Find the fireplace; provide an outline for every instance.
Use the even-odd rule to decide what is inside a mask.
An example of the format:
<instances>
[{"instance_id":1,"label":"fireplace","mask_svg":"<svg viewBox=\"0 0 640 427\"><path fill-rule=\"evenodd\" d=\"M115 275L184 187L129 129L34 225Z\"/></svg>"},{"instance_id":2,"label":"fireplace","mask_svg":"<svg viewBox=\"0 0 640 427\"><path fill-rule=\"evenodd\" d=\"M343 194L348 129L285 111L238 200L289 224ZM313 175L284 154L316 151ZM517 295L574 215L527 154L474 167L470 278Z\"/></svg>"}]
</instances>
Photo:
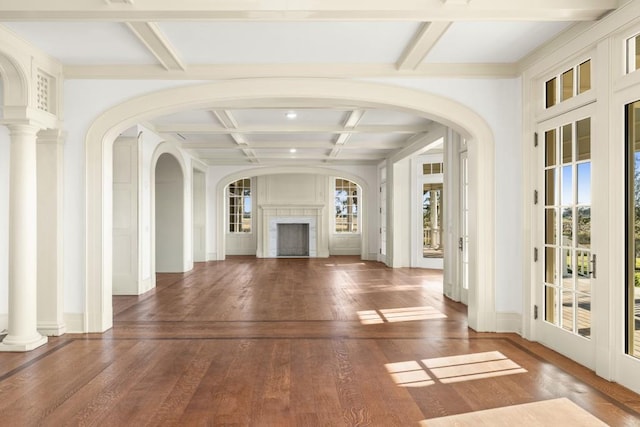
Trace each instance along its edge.
<instances>
[{"instance_id":1,"label":"fireplace","mask_svg":"<svg viewBox=\"0 0 640 427\"><path fill-rule=\"evenodd\" d=\"M269 257L280 257L295 256L316 257L318 253L317 240L318 242L317 220L317 216L285 216L275 215L265 218L266 226L264 231L265 245L264 256Z\"/></svg>"},{"instance_id":2,"label":"fireplace","mask_svg":"<svg viewBox=\"0 0 640 427\"><path fill-rule=\"evenodd\" d=\"M298 256L309 257L309 223L277 223L277 256L281 257L294 257Z\"/></svg>"}]
</instances>

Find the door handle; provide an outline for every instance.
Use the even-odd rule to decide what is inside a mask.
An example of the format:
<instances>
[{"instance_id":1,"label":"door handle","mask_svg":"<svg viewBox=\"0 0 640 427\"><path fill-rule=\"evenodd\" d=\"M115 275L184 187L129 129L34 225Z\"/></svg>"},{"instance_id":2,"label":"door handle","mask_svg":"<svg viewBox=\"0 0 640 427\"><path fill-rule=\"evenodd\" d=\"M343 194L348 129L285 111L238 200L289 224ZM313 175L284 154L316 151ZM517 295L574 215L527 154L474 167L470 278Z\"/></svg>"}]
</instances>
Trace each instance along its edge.
<instances>
[{"instance_id":1,"label":"door handle","mask_svg":"<svg viewBox=\"0 0 640 427\"><path fill-rule=\"evenodd\" d=\"M461 237L459 238L458 247L460 251L463 251L463 238Z\"/></svg>"},{"instance_id":2,"label":"door handle","mask_svg":"<svg viewBox=\"0 0 640 427\"><path fill-rule=\"evenodd\" d=\"M592 267L591 272L592 278L596 278L596 268L597 262L596 255L594 254L592 254L592 258L590 262L591 262Z\"/></svg>"}]
</instances>

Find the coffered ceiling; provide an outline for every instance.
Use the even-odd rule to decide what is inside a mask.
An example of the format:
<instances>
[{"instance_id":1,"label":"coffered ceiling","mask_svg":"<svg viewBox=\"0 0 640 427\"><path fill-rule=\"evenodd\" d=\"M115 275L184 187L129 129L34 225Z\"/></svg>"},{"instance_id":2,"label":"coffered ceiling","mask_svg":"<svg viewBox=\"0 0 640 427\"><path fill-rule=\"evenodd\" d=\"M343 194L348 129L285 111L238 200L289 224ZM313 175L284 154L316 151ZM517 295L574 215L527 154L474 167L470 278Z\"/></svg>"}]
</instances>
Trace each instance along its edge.
<instances>
[{"instance_id":1,"label":"coffered ceiling","mask_svg":"<svg viewBox=\"0 0 640 427\"><path fill-rule=\"evenodd\" d=\"M443 76L474 77L515 77L522 59L574 24L596 20L619 6L620 0L189 0L0 0L0 20L4 27L61 62L67 79L163 79L204 80L251 77L420 77ZM147 122L160 133L175 140L211 164L274 163L375 163L423 135L430 121L401 112L366 108L336 109L329 105L311 103L307 105L239 106L202 111L186 111ZM288 112L296 112L296 118L286 118Z\"/></svg>"}]
</instances>

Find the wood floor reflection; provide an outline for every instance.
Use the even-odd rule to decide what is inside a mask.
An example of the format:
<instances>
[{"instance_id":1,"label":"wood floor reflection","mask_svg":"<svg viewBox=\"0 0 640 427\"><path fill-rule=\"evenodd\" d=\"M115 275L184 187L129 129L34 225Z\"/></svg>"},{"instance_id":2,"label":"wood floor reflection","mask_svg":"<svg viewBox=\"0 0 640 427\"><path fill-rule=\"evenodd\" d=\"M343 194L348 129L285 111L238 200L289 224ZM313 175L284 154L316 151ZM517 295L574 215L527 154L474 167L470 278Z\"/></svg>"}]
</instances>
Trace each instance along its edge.
<instances>
[{"instance_id":1,"label":"wood floor reflection","mask_svg":"<svg viewBox=\"0 0 640 427\"><path fill-rule=\"evenodd\" d=\"M145 425L324 426L412 426L435 418L556 399L565 398L611 426L640 425L640 396L596 376L592 372L541 346L526 341L513 334L478 334L467 328L466 307L442 297L442 276L436 271L417 269L390 269L378 263L361 261L355 257L332 257L328 259L256 259L252 257L232 257L226 261L199 264L189 274L159 274L157 288L139 297L114 297L114 328L103 334L65 335L30 353L0 354L0 425L50 425L141 426Z\"/></svg>"}]
</instances>

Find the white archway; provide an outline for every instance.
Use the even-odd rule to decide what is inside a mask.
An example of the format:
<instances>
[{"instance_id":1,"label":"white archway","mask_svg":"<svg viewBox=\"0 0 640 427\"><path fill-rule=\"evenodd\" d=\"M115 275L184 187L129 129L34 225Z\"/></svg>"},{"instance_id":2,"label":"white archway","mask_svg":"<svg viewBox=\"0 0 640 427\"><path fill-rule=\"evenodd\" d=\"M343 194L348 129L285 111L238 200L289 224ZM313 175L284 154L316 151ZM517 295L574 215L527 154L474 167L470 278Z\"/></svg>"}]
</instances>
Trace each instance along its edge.
<instances>
[{"instance_id":1,"label":"white archway","mask_svg":"<svg viewBox=\"0 0 640 427\"><path fill-rule=\"evenodd\" d=\"M109 232L111 228L111 151L113 142L118 133L144 120L186 109L226 107L236 106L271 107L294 104L302 106L360 107L394 109L425 117L452 128L462 135L469 142L471 189L472 197L470 215L474 220L470 227L471 238L470 253L475 262L470 267L469 325L478 331L495 331L495 297L494 293L495 245L495 183L494 170L495 146L491 129L479 115L469 108L448 98L416 90L377 83L319 78L281 78L232 80L163 90L129 100L110 109L97 118L88 130L86 141L87 240L85 329L92 332L103 331L112 327L111 287L111 244Z\"/></svg>"}]
</instances>

